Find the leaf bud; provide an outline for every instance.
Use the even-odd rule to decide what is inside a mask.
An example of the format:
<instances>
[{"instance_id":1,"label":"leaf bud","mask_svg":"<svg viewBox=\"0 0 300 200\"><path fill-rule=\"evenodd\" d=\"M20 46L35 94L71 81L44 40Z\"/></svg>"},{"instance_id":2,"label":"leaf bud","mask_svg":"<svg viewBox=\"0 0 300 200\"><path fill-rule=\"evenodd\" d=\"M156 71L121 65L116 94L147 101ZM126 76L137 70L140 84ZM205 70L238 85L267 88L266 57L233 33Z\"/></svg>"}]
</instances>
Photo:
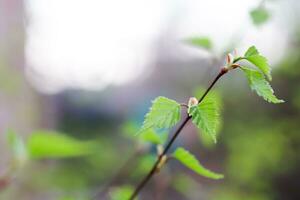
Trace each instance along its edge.
<instances>
[{"instance_id":1,"label":"leaf bud","mask_svg":"<svg viewBox=\"0 0 300 200\"><path fill-rule=\"evenodd\" d=\"M228 66L232 65L234 60L234 56L230 53L229 54L228 53L226 57L227 65Z\"/></svg>"},{"instance_id":2,"label":"leaf bud","mask_svg":"<svg viewBox=\"0 0 300 200\"><path fill-rule=\"evenodd\" d=\"M190 107L195 106L199 103L198 102L197 98L193 97L190 97L189 101L188 102L188 106Z\"/></svg>"},{"instance_id":3,"label":"leaf bud","mask_svg":"<svg viewBox=\"0 0 300 200\"><path fill-rule=\"evenodd\" d=\"M225 72L226 74L229 70L227 66L223 66L221 69L221 73L225 74Z\"/></svg>"}]
</instances>

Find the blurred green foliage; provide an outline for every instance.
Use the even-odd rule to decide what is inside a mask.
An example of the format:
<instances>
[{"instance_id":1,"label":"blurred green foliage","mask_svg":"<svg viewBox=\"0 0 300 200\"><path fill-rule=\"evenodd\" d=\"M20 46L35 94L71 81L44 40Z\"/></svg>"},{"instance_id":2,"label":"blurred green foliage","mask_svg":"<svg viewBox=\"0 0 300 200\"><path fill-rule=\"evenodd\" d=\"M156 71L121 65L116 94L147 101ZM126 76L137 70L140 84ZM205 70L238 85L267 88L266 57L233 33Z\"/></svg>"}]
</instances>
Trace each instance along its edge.
<instances>
[{"instance_id":1,"label":"blurred green foliage","mask_svg":"<svg viewBox=\"0 0 300 200\"><path fill-rule=\"evenodd\" d=\"M122 200L129 199L129 198L132 193L134 188L130 186L121 186L123 187L114 188L112 192L111 190L110 197L111 195L111 200Z\"/></svg>"},{"instance_id":2,"label":"blurred green foliage","mask_svg":"<svg viewBox=\"0 0 300 200\"><path fill-rule=\"evenodd\" d=\"M267 22L270 19L270 15L269 11L265 8L263 7L259 7L254 9L250 12L250 14L252 21L256 26L260 26Z\"/></svg>"},{"instance_id":3,"label":"blurred green foliage","mask_svg":"<svg viewBox=\"0 0 300 200\"><path fill-rule=\"evenodd\" d=\"M217 189L216 193L212 199L223 200L229 200L247 199L252 200L299 199L298 184L291 181L299 176L299 157L300 147L299 122L300 118L299 101L297 98L300 92L299 90L300 70L299 66L300 62L299 46L289 49L284 59L274 68L274 85L287 102L275 110L272 105L267 106L252 98L245 101L240 96L230 100L230 104L226 104L225 122L229 126L224 126L225 130L222 134L222 140L228 159L225 160L227 178L224 185ZM239 107L238 111L234 108L237 103ZM281 181L288 181L283 186Z\"/></svg>"},{"instance_id":4,"label":"blurred green foliage","mask_svg":"<svg viewBox=\"0 0 300 200\"><path fill-rule=\"evenodd\" d=\"M218 166L223 165L225 177L224 182L211 184L188 174L176 171L177 167L165 168L160 176L159 183L169 179L168 191L164 191L169 195L174 192L180 197L187 199L198 199L204 190L199 191L203 183L209 187L207 199L226 200L261 200L300 199L299 195L300 137L299 131L300 109L300 51L299 47L300 35L296 35L294 44L290 48L282 62L274 68L274 86L287 102L275 109L274 105L268 105L247 91L246 84L240 84L241 79L233 79L225 83L222 89L224 102L219 101L220 95L216 94L213 98L223 107L225 117L221 124L226 124L223 131L218 127L219 146L214 145L210 137L198 130L198 134L202 145L196 142L190 147L202 153L209 162ZM136 155L126 170L110 187L108 198L114 200L124 200L131 194L133 187L125 184L134 183L149 171L157 156L155 145L165 143L168 133L150 129L142 135L136 137L139 128L137 123L126 119L122 127L114 127L121 122L108 119L101 123L97 121L80 122L75 120L70 116L64 116L59 127L66 133L50 131L40 131L32 133L25 142L17 133L9 131L7 137L13 154L12 159L13 171L20 167L22 173L18 173L17 183L0 193L0 199L9 200L25 198L24 194L35 192L42 196L50 195L51 199L66 200L84 200L93 199L94 193L98 193L113 178L132 155ZM0 68L0 80L9 84L1 84L1 88L5 91L13 91L18 89L19 81L10 78L18 76L4 68ZM262 25L270 19L270 13L265 9L260 7L253 10L250 14L255 25ZM212 41L206 37L196 37L188 39L188 42L208 50L212 49ZM212 151L205 150L202 146L214 147ZM195 96L199 97L204 91L200 89ZM216 160L211 161L213 156Z\"/></svg>"},{"instance_id":5,"label":"blurred green foliage","mask_svg":"<svg viewBox=\"0 0 300 200\"><path fill-rule=\"evenodd\" d=\"M28 140L28 144L27 145L29 153L32 158L66 158L70 157L86 155L92 153L95 148L96 144L94 141L86 141L76 140L76 139L61 133L59 133L52 131L36 131L31 134Z\"/></svg>"},{"instance_id":6,"label":"blurred green foliage","mask_svg":"<svg viewBox=\"0 0 300 200\"><path fill-rule=\"evenodd\" d=\"M204 37L193 37L186 39L186 41L187 43L192 45L196 47L200 47L208 50L211 50L213 46L211 39L208 37L202 36Z\"/></svg>"}]
</instances>

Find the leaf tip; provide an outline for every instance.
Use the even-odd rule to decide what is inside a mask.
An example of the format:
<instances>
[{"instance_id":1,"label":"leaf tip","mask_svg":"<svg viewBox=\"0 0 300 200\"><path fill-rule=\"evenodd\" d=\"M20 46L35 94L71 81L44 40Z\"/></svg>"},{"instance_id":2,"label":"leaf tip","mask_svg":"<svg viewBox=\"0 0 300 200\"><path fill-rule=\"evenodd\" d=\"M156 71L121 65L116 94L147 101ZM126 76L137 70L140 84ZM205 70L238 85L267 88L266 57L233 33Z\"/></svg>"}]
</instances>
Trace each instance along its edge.
<instances>
[{"instance_id":1,"label":"leaf tip","mask_svg":"<svg viewBox=\"0 0 300 200\"><path fill-rule=\"evenodd\" d=\"M285 101L281 99L279 99L275 102L274 103L276 104L285 103Z\"/></svg>"},{"instance_id":2,"label":"leaf tip","mask_svg":"<svg viewBox=\"0 0 300 200\"><path fill-rule=\"evenodd\" d=\"M216 174L215 178L216 180L223 179L226 177L222 174Z\"/></svg>"}]
</instances>

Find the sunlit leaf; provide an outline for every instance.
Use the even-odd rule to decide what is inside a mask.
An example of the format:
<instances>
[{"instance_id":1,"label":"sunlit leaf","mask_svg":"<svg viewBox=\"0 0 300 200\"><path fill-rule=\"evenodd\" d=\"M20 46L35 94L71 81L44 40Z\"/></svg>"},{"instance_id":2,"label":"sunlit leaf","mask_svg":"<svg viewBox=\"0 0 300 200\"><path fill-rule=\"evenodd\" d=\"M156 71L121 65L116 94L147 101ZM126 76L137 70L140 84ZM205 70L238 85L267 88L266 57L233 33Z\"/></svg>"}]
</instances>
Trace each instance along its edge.
<instances>
[{"instance_id":1,"label":"sunlit leaf","mask_svg":"<svg viewBox=\"0 0 300 200\"><path fill-rule=\"evenodd\" d=\"M246 52L244 58L254 65L255 66L260 70L262 71L264 75L269 79L267 80L272 80L271 73L271 69L266 58L264 56L260 55L258 51L255 46L251 46Z\"/></svg>"},{"instance_id":2,"label":"sunlit leaf","mask_svg":"<svg viewBox=\"0 0 300 200\"><path fill-rule=\"evenodd\" d=\"M212 47L212 43L210 39L211 38L205 37L192 37L190 38L189 38L185 41L189 44L193 45L193 46L202 48L210 50Z\"/></svg>"},{"instance_id":3,"label":"sunlit leaf","mask_svg":"<svg viewBox=\"0 0 300 200\"><path fill-rule=\"evenodd\" d=\"M209 170L203 167L200 163L196 158L194 158L196 157L186 150L180 147L178 148L177 148L173 154L174 157L178 160L184 165L198 174L205 177L213 179L222 179L224 176L221 174L216 173Z\"/></svg>"},{"instance_id":4,"label":"sunlit leaf","mask_svg":"<svg viewBox=\"0 0 300 200\"><path fill-rule=\"evenodd\" d=\"M27 143L28 150L30 154L33 158L61 158L70 157L81 156L89 154L93 151L94 147L94 142L90 141L81 141L79 140L64 134L50 131L39 131L31 134L28 140L28 145Z\"/></svg>"},{"instance_id":5,"label":"sunlit leaf","mask_svg":"<svg viewBox=\"0 0 300 200\"><path fill-rule=\"evenodd\" d=\"M271 103L283 103L284 101L277 98L274 94L274 92L271 86L267 80L265 78L263 74L256 70L247 68L245 67L240 68L242 69L246 76L248 80L250 86L252 90L253 90L260 96L267 101Z\"/></svg>"},{"instance_id":6,"label":"sunlit leaf","mask_svg":"<svg viewBox=\"0 0 300 200\"><path fill-rule=\"evenodd\" d=\"M257 26L259 26L263 24L269 20L270 16L269 11L267 10L263 7L259 7L254 9L250 12L250 15L253 23Z\"/></svg>"},{"instance_id":7,"label":"sunlit leaf","mask_svg":"<svg viewBox=\"0 0 300 200\"><path fill-rule=\"evenodd\" d=\"M147 114L146 114L144 122L142 127L139 133L143 132L148 129L151 128L169 128L175 125L180 119L180 114L181 116L180 109L180 104L173 100L169 99L165 97L158 97L153 101L152 106Z\"/></svg>"},{"instance_id":8,"label":"sunlit leaf","mask_svg":"<svg viewBox=\"0 0 300 200\"><path fill-rule=\"evenodd\" d=\"M219 99L215 98L215 96L213 95L209 95L199 104L198 105L189 107L188 112L191 117L192 115L192 122L205 134L209 134L216 143L216 133L219 127L220 121L220 114L219 116L220 110L220 104Z\"/></svg>"},{"instance_id":9,"label":"sunlit leaf","mask_svg":"<svg viewBox=\"0 0 300 200\"><path fill-rule=\"evenodd\" d=\"M133 187L129 186L121 186L123 187L114 188L110 193L110 200L125 200L129 199L131 195L133 192ZM137 200L137 198L134 199Z\"/></svg>"}]
</instances>

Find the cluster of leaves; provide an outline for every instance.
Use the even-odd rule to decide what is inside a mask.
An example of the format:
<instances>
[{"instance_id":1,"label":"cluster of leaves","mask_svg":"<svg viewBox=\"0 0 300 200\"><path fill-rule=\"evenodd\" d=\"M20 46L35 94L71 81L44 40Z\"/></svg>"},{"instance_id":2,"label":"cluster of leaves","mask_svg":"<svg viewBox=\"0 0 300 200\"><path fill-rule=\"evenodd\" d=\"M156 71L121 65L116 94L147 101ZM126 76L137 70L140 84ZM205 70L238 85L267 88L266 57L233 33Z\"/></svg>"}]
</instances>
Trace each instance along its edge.
<instances>
[{"instance_id":1,"label":"cluster of leaves","mask_svg":"<svg viewBox=\"0 0 300 200\"><path fill-rule=\"evenodd\" d=\"M92 141L81 141L68 136L64 134L51 131L37 131L31 134L25 143L15 132L10 131L8 134L8 141L14 153L14 159L17 166L22 166L27 161L31 159L60 158L65 158L88 155L93 152L96 144ZM138 131L139 141L145 143L149 143L160 146L166 142L168 135L166 130L171 128L177 124L180 120L182 115L181 104L165 97L157 97L153 102L151 107L146 115L142 128ZM267 101L273 103L279 103L284 102L275 96L269 82L272 78L270 68L266 58L261 55L253 45L246 52L243 56L234 58L234 63L243 60L247 61L252 65L247 67L243 66L239 67L247 78L250 86L256 93ZM220 123L220 99L214 92L210 92L200 103L189 104L186 112L191 118L195 126L200 130L203 135L209 135L215 143L216 141ZM201 164L193 154L179 146L170 156L198 174L205 177L213 179L220 179L224 176L207 169ZM111 199L120 199L119 196L124 199L124 196L128 197L132 190L131 186L118 187L111 194Z\"/></svg>"},{"instance_id":2,"label":"cluster of leaves","mask_svg":"<svg viewBox=\"0 0 300 200\"><path fill-rule=\"evenodd\" d=\"M274 94L274 92L269 82L270 81L272 80L271 73L271 69L265 57L259 54L259 53L255 46L251 46L246 52L243 57L238 58L240 59L244 59L248 61L254 65L257 69L255 69L247 67L240 67L246 76L248 80L250 86L252 90L253 90L260 96L267 101L271 103L283 103L284 101L277 98Z\"/></svg>"},{"instance_id":3,"label":"cluster of leaves","mask_svg":"<svg viewBox=\"0 0 300 200\"><path fill-rule=\"evenodd\" d=\"M255 46L251 46L242 57L229 58L226 68L229 70L234 69L238 66L247 78L250 86L255 92L265 100L271 103L282 103L284 101L277 98L274 94L274 92L269 83L272 79L271 74L271 70L266 58L259 53ZM181 104L173 100L159 96L152 103L152 105L145 117L145 119L141 129L140 129L139 134L148 134L149 130L153 130L168 129L176 125L181 120ZM212 140L216 142L216 134L219 128L220 120L220 101L212 95L209 95L199 103L197 101L188 105L187 113L191 118L196 127L200 129L203 134L211 135ZM204 168L196 158L196 157L186 150L181 147L178 147L171 156L176 159L184 165L198 174L208 178L217 179L223 178L223 175L216 173ZM237 62L244 60L253 65L248 67L242 66ZM193 40L189 41L198 46L205 40Z\"/></svg>"}]
</instances>

